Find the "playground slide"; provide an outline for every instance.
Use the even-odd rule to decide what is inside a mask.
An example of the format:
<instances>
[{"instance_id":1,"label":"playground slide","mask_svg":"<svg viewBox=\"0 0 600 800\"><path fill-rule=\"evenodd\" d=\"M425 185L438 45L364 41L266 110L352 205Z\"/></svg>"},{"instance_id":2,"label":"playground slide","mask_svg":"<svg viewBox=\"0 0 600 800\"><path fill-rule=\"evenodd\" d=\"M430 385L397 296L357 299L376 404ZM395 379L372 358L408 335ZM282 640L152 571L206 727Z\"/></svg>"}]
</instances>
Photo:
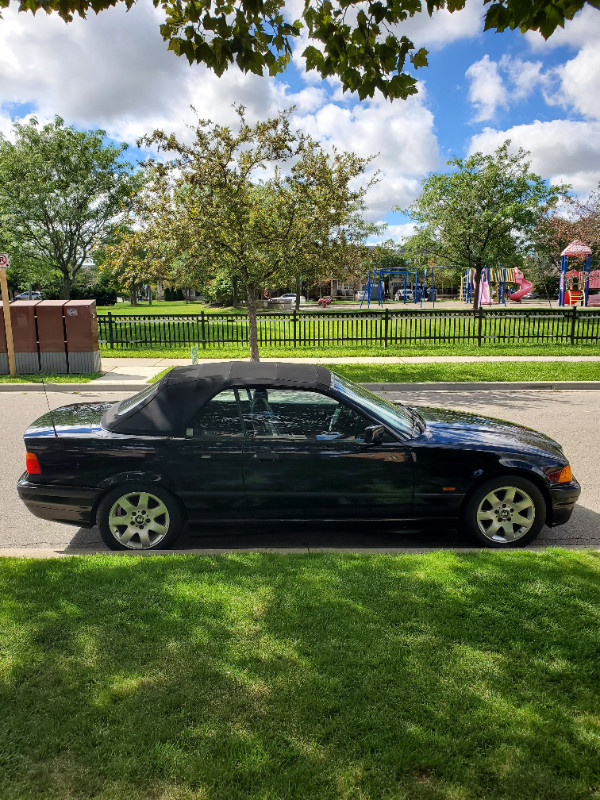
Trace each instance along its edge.
<instances>
[{"instance_id":1,"label":"playground slide","mask_svg":"<svg viewBox=\"0 0 600 800\"><path fill-rule=\"evenodd\" d=\"M520 285L520 288L515 292L509 295L509 300L516 302L520 302L522 298L530 292L533 287L533 284L525 279L522 272L515 268L515 282Z\"/></svg>"}]
</instances>

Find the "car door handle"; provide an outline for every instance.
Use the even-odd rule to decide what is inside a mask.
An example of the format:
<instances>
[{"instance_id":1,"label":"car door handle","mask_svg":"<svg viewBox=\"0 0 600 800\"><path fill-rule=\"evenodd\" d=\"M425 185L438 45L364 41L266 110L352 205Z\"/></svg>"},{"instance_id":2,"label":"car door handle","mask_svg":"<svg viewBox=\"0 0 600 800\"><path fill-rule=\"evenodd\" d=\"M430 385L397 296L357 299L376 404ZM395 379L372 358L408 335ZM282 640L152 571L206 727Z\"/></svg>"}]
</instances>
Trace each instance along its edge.
<instances>
[{"instance_id":1,"label":"car door handle","mask_svg":"<svg viewBox=\"0 0 600 800\"><path fill-rule=\"evenodd\" d=\"M254 456L258 461L263 462L273 462L279 459L279 454L271 450L265 449L256 451Z\"/></svg>"}]
</instances>

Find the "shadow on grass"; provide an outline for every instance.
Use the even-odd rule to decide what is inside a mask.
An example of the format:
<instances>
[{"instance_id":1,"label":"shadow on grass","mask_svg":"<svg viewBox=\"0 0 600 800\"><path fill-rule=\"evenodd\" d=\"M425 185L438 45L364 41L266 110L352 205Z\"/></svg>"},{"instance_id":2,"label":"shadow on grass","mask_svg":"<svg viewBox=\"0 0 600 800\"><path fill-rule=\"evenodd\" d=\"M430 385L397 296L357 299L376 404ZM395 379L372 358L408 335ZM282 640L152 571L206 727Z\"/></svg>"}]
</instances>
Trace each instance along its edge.
<instances>
[{"instance_id":1,"label":"shadow on grass","mask_svg":"<svg viewBox=\"0 0 600 800\"><path fill-rule=\"evenodd\" d=\"M253 798L560 798L591 798L598 792L600 556L562 551L465 554L446 552L419 556L374 556L239 554L217 557L178 556L155 559L106 556L56 561L6 561L1 564L0 611L3 656L0 672L1 785L3 798Z\"/></svg>"}]
</instances>

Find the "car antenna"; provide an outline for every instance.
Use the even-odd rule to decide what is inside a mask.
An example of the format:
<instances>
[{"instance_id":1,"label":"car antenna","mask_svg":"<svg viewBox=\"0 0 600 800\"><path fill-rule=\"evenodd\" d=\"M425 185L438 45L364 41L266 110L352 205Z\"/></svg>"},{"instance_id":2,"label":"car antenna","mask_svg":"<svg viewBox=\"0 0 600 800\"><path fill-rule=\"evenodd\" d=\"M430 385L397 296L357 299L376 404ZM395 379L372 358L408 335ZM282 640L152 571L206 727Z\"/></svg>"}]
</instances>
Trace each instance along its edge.
<instances>
[{"instance_id":1,"label":"car antenna","mask_svg":"<svg viewBox=\"0 0 600 800\"><path fill-rule=\"evenodd\" d=\"M49 411L50 418L52 423L52 426L54 430L55 437L58 437L51 407L49 401L48 392L47 394L46 385L42 375L41 380Z\"/></svg>"}]
</instances>

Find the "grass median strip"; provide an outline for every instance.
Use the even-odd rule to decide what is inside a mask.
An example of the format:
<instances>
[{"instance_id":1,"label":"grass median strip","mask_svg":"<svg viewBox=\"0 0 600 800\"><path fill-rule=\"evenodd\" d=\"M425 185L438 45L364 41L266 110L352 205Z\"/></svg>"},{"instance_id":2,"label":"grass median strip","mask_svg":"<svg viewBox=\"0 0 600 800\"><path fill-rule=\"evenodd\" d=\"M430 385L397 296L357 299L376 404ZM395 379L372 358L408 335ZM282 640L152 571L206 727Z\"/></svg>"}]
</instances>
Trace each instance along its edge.
<instances>
[{"instance_id":1,"label":"grass median strip","mask_svg":"<svg viewBox=\"0 0 600 800\"><path fill-rule=\"evenodd\" d=\"M333 364L330 368L337 373L359 383L408 383L437 382L504 382L519 381L526 382L549 381L600 381L600 362L518 362L411 364ZM171 368L167 368L148 381L152 383L160 379Z\"/></svg>"},{"instance_id":2,"label":"grass median strip","mask_svg":"<svg viewBox=\"0 0 600 800\"><path fill-rule=\"evenodd\" d=\"M93 373L73 374L22 374L14 377L7 375L0 375L0 383L87 383L99 377L104 373L98 372Z\"/></svg>"},{"instance_id":3,"label":"grass median strip","mask_svg":"<svg viewBox=\"0 0 600 800\"><path fill-rule=\"evenodd\" d=\"M327 554L136 557L96 556L47 561L7 559L0 562L0 735L0 776L3 798L134 800L150 798L232 800L306 798L310 800L476 798L581 800L595 796L599 782L600 689L598 684L600 555L593 553L548 550L541 553L437 553L404 556Z\"/></svg>"}]
</instances>

